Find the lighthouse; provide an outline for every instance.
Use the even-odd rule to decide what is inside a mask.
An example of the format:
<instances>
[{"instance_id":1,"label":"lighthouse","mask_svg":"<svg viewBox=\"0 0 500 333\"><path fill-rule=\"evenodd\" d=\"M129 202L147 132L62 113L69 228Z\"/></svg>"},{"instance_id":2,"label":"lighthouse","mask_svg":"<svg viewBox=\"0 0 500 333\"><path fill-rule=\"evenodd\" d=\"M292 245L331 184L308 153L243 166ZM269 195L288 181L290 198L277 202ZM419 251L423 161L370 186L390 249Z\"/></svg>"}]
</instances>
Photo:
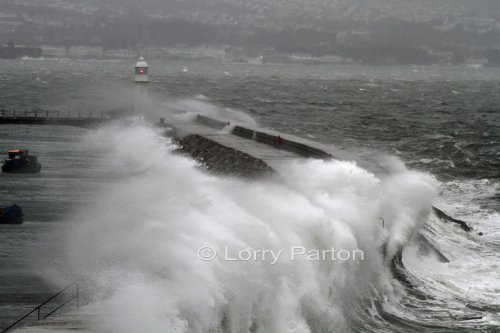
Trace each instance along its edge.
<instances>
[{"instance_id":1,"label":"lighthouse","mask_svg":"<svg viewBox=\"0 0 500 333\"><path fill-rule=\"evenodd\" d=\"M145 61L143 57L140 57L138 62L136 63L135 68L135 77L134 82L139 83L147 83L149 82L148 71L148 65Z\"/></svg>"},{"instance_id":2,"label":"lighthouse","mask_svg":"<svg viewBox=\"0 0 500 333\"><path fill-rule=\"evenodd\" d=\"M140 57L138 62L135 65L135 72L134 83L135 87L134 98L134 110L135 114L141 114L146 115L151 109L151 102L148 93L148 87L149 79L148 74L149 70L147 62L145 61L143 57Z\"/></svg>"}]
</instances>

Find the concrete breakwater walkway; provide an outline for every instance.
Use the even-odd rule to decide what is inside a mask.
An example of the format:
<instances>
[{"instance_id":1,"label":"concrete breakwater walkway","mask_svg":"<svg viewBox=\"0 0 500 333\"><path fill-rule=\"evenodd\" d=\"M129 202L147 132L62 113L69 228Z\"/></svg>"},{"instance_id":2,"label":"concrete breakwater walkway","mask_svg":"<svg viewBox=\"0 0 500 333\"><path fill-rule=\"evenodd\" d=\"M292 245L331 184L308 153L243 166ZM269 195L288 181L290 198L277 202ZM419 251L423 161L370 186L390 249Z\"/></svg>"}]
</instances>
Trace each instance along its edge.
<instances>
[{"instance_id":1,"label":"concrete breakwater walkway","mask_svg":"<svg viewBox=\"0 0 500 333\"><path fill-rule=\"evenodd\" d=\"M283 166L293 161L308 158L327 160L333 159L354 162L361 167L380 176L388 172L374 159L352 153L327 145L276 131L258 128L228 121L197 115L192 124L172 125L160 124L171 129L166 131L166 135L173 137L179 141L182 150L205 163L213 170L227 174L233 174L243 176L271 171L280 172ZM247 170L249 161L253 161L251 170ZM263 167L262 163L268 167Z\"/></svg>"}]
</instances>

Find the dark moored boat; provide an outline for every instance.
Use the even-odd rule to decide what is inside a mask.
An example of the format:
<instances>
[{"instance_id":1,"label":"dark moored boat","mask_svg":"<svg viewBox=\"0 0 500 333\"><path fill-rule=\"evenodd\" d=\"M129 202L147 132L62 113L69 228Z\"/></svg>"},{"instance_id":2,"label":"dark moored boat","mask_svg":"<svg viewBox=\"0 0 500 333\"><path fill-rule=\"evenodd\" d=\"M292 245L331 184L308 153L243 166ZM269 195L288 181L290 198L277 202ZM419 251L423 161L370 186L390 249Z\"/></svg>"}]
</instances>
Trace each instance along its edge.
<instances>
[{"instance_id":1,"label":"dark moored boat","mask_svg":"<svg viewBox=\"0 0 500 333\"><path fill-rule=\"evenodd\" d=\"M22 216L22 211L20 207L15 204L9 207L1 208L0 209L0 224L21 224L23 221Z\"/></svg>"},{"instance_id":2,"label":"dark moored boat","mask_svg":"<svg viewBox=\"0 0 500 333\"><path fill-rule=\"evenodd\" d=\"M21 150L12 150L8 151L8 159L4 159L4 163L2 166L2 172L9 173L35 173L41 171L41 165L38 161L36 156L29 155L27 150Z\"/></svg>"}]
</instances>

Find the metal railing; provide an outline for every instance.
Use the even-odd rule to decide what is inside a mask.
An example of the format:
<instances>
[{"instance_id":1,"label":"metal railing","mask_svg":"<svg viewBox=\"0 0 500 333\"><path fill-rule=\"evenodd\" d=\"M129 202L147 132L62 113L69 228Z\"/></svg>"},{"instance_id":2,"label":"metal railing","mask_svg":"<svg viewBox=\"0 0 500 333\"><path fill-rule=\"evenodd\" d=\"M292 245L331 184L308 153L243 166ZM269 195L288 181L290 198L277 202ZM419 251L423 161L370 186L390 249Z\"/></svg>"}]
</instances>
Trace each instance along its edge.
<instances>
[{"instance_id":1,"label":"metal railing","mask_svg":"<svg viewBox=\"0 0 500 333\"><path fill-rule=\"evenodd\" d=\"M29 317L36 312L38 321L45 319L50 316L63 307L72 301L76 299L76 307L78 307L80 294L79 288L78 284L74 283L67 286L66 287L50 297L42 303L25 315L18 320L2 331L0 333L5 333L13 328L25 320ZM46 315L42 315L41 310L43 307L50 303L59 296L69 290L73 290L71 297L53 309Z\"/></svg>"},{"instance_id":2,"label":"metal railing","mask_svg":"<svg viewBox=\"0 0 500 333\"><path fill-rule=\"evenodd\" d=\"M103 111L71 111L49 110L43 110L37 109L21 111L13 109L11 110L0 109L0 118L31 118L42 119L40 118L51 119L103 119L107 117L107 113Z\"/></svg>"}]
</instances>

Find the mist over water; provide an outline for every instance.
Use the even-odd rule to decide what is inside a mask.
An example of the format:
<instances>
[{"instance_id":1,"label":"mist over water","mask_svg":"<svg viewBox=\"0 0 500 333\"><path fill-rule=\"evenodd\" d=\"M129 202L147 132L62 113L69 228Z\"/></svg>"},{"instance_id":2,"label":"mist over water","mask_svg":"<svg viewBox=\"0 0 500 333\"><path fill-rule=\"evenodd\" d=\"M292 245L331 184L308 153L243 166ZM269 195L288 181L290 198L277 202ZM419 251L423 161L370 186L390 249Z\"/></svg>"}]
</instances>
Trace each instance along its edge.
<instances>
[{"instance_id":1,"label":"mist over water","mask_svg":"<svg viewBox=\"0 0 500 333\"><path fill-rule=\"evenodd\" d=\"M105 316L105 321L93 323L100 332L165 332L200 332L228 330L232 332L316 332L333 327L349 332L349 320L356 303L379 294L391 299L403 296L404 291L392 276L380 248L386 243L389 257L404 246L426 220L436 192L437 182L428 175L399 168L400 172L379 178L349 162L304 161L290 166L280 179L249 182L210 175L188 158L173 153L174 146L155 129L138 120L128 125L115 125L90 133L84 142L91 145L98 143L102 153L101 163L120 173L117 179L106 190L95 192L91 204L82 207L69 223L62 243L64 267L67 273L90 290L93 302ZM287 250L293 247L304 247L309 250L363 250L365 260L337 261L313 261L301 256L294 261L285 255L273 265L270 260L225 261L223 255L226 246L233 253L247 249ZM220 256L212 261L203 261L196 254L201 246L212 246ZM49 278L56 280L64 275L55 274ZM381 226L380 216L385 218L385 229Z\"/></svg>"}]
</instances>

